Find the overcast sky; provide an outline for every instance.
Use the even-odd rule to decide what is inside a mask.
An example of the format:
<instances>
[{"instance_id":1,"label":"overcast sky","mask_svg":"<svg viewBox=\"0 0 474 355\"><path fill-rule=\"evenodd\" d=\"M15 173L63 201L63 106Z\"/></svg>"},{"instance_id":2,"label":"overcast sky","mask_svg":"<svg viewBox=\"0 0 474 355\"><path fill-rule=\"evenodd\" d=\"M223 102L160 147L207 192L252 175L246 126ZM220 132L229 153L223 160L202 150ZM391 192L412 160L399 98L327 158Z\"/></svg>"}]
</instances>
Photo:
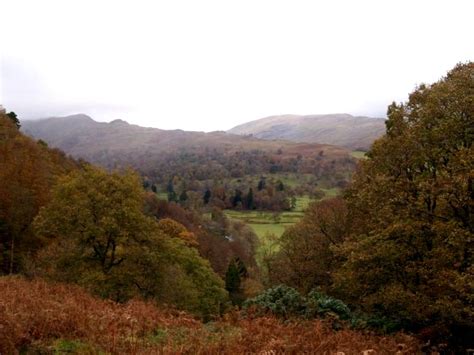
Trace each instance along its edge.
<instances>
[{"instance_id":1,"label":"overcast sky","mask_svg":"<svg viewBox=\"0 0 474 355\"><path fill-rule=\"evenodd\" d=\"M361 115L384 116L389 102L405 100L418 83L436 81L459 61L474 60L474 0L426 1L375 0L371 1L227 0L111 1L43 1L0 0L0 46L1 62L0 103L24 119L83 112L102 122L120 118L136 124L168 129L177 128L189 130L224 130L243 122L275 114L311 114L344 112Z\"/></svg>"}]
</instances>

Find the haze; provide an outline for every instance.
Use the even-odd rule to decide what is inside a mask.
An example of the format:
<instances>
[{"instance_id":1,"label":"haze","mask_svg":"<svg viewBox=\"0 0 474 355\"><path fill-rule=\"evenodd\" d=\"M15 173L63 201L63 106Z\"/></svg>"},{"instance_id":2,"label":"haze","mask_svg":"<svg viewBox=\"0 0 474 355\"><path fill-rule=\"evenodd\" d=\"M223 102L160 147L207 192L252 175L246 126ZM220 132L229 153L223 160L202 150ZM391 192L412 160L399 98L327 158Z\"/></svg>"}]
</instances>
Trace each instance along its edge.
<instances>
[{"instance_id":1,"label":"haze","mask_svg":"<svg viewBox=\"0 0 474 355\"><path fill-rule=\"evenodd\" d=\"M474 59L473 1L217 1L3 1L0 6L1 51L0 102L9 110L17 112L21 119L64 115L81 112L103 122L119 118L138 125L162 128L208 131L228 129L240 123L275 114L315 114L344 112L360 115L383 117L390 101L403 101L418 83L436 81L457 63Z\"/></svg>"}]
</instances>

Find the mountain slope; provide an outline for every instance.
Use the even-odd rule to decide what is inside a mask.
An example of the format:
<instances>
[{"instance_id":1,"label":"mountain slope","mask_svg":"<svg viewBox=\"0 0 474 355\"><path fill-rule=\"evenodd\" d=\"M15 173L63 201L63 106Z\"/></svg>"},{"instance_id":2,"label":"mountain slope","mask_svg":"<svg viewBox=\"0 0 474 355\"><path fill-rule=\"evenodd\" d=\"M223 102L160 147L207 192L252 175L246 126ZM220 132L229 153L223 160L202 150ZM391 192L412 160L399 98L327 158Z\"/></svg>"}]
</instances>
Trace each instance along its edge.
<instances>
[{"instance_id":1,"label":"mountain slope","mask_svg":"<svg viewBox=\"0 0 474 355\"><path fill-rule=\"evenodd\" d=\"M40 120L22 122L24 132L36 138L40 138L52 146L57 147L77 158L81 158L108 168L131 166L158 181L167 181L175 175L184 176L198 180L217 179L274 172L310 173L319 176L334 176L335 172L341 172L344 177L355 167L355 160L350 157L350 152L343 148L330 145L299 143L284 141L272 141L220 132L203 133L140 127L117 119L109 123L97 122L85 115L75 115L66 117L58 117Z\"/></svg>"},{"instance_id":2,"label":"mountain slope","mask_svg":"<svg viewBox=\"0 0 474 355\"><path fill-rule=\"evenodd\" d=\"M383 119L360 116L354 116L347 114L328 114L326 115L290 115L272 116L260 119L236 126L228 131L230 133L244 135L252 135L255 137L265 139L283 139L298 142L329 144L337 145L356 150L367 150L375 139L379 138L385 131L385 124Z\"/></svg>"},{"instance_id":3,"label":"mountain slope","mask_svg":"<svg viewBox=\"0 0 474 355\"><path fill-rule=\"evenodd\" d=\"M78 114L65 117L56 117L31 121L22 121L22 130L27 134L45 141L50 145L59 148L76 157L95 161L100 158L96 155L103 151L114 152L125 152L130 153L147 151L151 154L188 150L216 149L228 151L249 151L257 149L266 150L277 150L283 147L293 150L301 150L325 148L335 153L345 154L347 150L343 148L319 144L298 144L293 142L279 141L269 141L253 137L245 137L220 131L207 133L178 130L165 130L154 128L150 128L133 125L121 120L115 120L109 123L95 121L87 115Z\"/></svg>"}]
</instances>

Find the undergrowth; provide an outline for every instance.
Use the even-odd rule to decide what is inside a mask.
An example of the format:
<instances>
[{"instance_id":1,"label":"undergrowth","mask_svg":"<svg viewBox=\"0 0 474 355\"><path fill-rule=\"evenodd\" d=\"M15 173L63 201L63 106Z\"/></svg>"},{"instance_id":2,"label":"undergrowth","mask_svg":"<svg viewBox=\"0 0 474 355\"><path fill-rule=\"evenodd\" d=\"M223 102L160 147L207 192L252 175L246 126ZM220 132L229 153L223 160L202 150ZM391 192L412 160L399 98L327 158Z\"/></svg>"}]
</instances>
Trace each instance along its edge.
<instances>
[{"instance_id":1,"label":"undergrowth","mask_svg":"<svg viewBox=\"0 0 474 355\"><path fill-rule=\"evenodd\" d=\"M418 342L408 335L379 336L365 332L343 329L335 332L325 321L289 319L285 321L272 316L245 316L237 311L229 313L220 319L205 324L187 314L138 300L133 300L125 304L121 304L93 297L77 286L49 283L42 280L29 281L18 277L2 277L0 281L0 354L34 353L59 354L71 353L82 354L182 354L298 353L329 354L339 353L358 354L371 349L378 354L412 354L418 352Z\"/></svg>"}]
</instances>

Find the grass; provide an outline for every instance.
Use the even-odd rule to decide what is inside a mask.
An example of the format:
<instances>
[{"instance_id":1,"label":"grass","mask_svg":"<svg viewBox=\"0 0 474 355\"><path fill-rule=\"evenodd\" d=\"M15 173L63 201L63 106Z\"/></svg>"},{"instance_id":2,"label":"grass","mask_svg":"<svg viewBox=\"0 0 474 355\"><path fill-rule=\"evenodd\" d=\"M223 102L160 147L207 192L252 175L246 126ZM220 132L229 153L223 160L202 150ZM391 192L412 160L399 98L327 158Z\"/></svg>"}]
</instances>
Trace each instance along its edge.
<instances>
[{"instance_id":1,"label":"grass","mask_svg":"<svg viewBox=\"0 0 474 355\"><path fill-rule=\"evenodd\" d=\"M301 196L296 199L296 205L293 211L298 212L304 212L309 205L313 200L308 196Z\"/></svg>"},{"instance_id":2,"label":"grass","mask_svg":"<svg viewBox=\"0 0 474 355\"><path fill-rule=\"evenodd\" d=\"M157 192L156 194L159 199L163 200L168 201L168 194L165 192Z\"/></svg>"},{"instance_id":3,"label":"grass","mask_svg":"<svg viewBox=\"0 0 474 355\"><path fill-rule=\"evenodd\" d=\"M325 194L324 198L328 198L335 197L341 194L341 189L336 187L332 188L328 188L328 189L323 188L321 189Z\"/></svg>"},{"instance_id":4,"label":"grass","mask_svg":"<svg viewBox=\"0 0 474 355\"><path fill-rule=\"evenodd\" d=\"M366 152L362 151L352 151L351 153L352 157L356 158L357 159L366 159L367 157L365 156Z\"/></svg>"},{"instance_id":5,"label":"grass","mask_svg":"<svg viewBox=\"0 0 474 355\"><path fill-rule=\"evenodd\" d=\"M260 243L257 253L257 260L260 264L263 255L273 252L278 250L276 240L282 236L287 227L294 225L304 216L304 212L309 205L313 200L308 196L301 196L296 199L296 205L294 210L282 212L260 211L250 211L224 210L227 217L244 222L254 231L258 238ZM340 188L331 188L327 189L322 189L325 194L324 198L328 198L336 196L340 194Z\"/></svg>"},{"instance_id":6,"label":"grass","mask_svg":"<svg viewBox=\"0 0 474 355\"><path fill-rule=\"evenodd\" d=\"M276 241L284 232L286 228L298 222L304 216L304 211L312 200L307 196L297 198L296 203L296 208L292 211L279 212L263 211L246 211L226 210L225 213L229 218L239 220L247 224L255 233L260 241L260 245L257 251L257 261L260 262L263 255L270 252L277 250Z\"/></svg>"}]
</instances>

